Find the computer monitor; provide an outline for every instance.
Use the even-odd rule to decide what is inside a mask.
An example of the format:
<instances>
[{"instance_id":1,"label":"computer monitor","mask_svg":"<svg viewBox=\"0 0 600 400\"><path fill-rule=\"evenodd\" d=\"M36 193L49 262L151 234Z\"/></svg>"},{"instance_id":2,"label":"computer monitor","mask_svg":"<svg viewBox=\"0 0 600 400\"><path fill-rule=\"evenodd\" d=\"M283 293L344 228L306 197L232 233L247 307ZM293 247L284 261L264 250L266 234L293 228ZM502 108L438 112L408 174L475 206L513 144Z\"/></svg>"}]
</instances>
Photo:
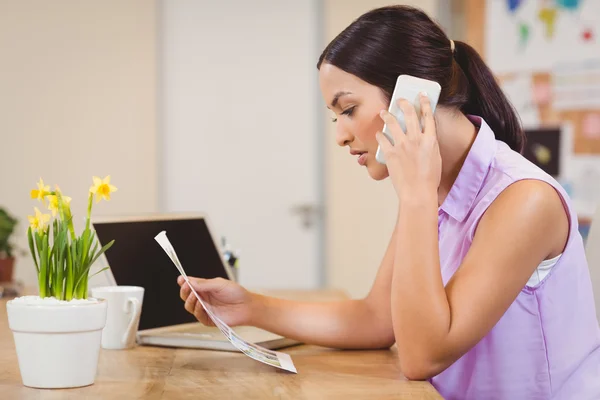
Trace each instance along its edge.
<instances>
[{"instance_id":1,"label":"computer monitor","mask_svg":"<svg viewBox=\"0 0 600 400\"><path fill-rule=\"evenodd\" d=\"M232 277L228 266L224 260L219 246L214 237L205 215L180 215L162 214L148 216L95 218L91 223L102 246L115 239L114 244L104 255L111 272L117 285L131 285L144 287L145 291L139 330L196 322L196 318L184 309L184 303L179 296L179 287L176 281L179 273L167 255L154 238L160 231L165 231L177 254L180 261L188 276L209 279L219 277L228 279Z\"/></svg>"}]
</instances>

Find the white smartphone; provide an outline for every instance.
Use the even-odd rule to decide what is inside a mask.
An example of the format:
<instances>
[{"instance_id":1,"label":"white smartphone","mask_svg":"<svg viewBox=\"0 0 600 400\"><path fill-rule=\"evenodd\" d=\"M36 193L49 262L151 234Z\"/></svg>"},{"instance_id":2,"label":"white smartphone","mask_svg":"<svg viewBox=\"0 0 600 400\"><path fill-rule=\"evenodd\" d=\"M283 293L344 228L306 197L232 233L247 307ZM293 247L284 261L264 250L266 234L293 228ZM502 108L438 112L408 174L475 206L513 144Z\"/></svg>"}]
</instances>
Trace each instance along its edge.
<instances>
[{"instance_id":1,"label":"white smartphone","mask_svg":"<svg viewBox=\"0 0 600 400\"><path fill-rule=\"evenodd\" d=\"M423 124L420 117L421 111L419 96L420 92L425 92L427 95L431 104L432 112L435 112L436 107L441 91L441 87L437 82L408 75L400 75L397 80L388 110L398 121L403 131L406 132L406 127L403 113L397 104L399 99L403 98L414 104L419 120L420 124ZM385 136L389 139L392 144L395 143L387 125L384 125L383 132ZM376 160L382 164L385 164L384 156L379 146L376 155Z\"/></svg>"}]
</instances>

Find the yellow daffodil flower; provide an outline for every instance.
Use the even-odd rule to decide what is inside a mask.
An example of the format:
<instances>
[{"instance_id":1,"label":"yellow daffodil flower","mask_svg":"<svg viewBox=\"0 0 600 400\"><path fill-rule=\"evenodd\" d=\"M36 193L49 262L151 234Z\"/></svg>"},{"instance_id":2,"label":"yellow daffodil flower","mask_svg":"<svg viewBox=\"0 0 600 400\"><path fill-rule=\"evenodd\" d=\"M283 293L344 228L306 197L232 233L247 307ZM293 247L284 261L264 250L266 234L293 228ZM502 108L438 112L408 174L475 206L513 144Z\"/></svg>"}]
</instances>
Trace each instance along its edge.
<instances>
[{"instance_id":1,"label":"yellow daffodil flower","mask_svg":"<svg viewBox=\"0 0 600 400\"><path fill-rule=\"evenodd\" d=\"M54 218L59 211L58 206L58 197L55 195L49 195L48 194L47 199L49 202L48 207L51 212ZM68 207L70 205L71 199L70 197L66 196L62 196L63 204Z\"/></svg>"},{"instance_id":2,"label":"yellow daffodil flower","mask_svg":"<svg viewBox=\"0 0 600 400\"><path fill-rule=\"evenodd\" d=\"M42 214L36 206L35 211L35 216L27 216L31 227L33 231L43 232L46 230L48 223L50 219L50 214Z\"/></svg>"},{"instance_id":3,"label":"yellow daffodil flower","mask_svg":"<svg viewBox=\"0 0 600 400\"><path fill-rule=\"evenodd\" d=\"M93 177L94 185L90 189L91 193L96 195L96 202L99 202L103 198L106 200L110 200L110 193L117 191L116 187L110 184L110 175L101 180L99 177Z\"/></svg>"},{"instance_id":4,"label":"yellow daffodil flower","mask_svg":"<svg viewBox=\"0 0 600 400\"><path fill-rule=\"evenodd\" d=\"M41 177L39 181L37 184L38 189L31 190L30 194L32 199L36 199L41 201L43 202L45 197L50 194L50 187L49 185L45 185Z\"/></svg>"}]
</instances>

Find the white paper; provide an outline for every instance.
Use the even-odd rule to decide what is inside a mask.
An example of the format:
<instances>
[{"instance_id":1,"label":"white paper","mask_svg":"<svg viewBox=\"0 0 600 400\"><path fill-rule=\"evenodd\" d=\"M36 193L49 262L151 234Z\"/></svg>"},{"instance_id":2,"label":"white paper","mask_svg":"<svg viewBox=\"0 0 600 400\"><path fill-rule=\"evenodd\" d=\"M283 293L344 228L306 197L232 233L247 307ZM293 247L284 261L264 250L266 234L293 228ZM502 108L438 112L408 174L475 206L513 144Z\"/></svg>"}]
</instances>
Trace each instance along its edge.
<instances>
[{"instance_id":1,"label":"white paper","mask_svg":"<svg viewBox=\"0 0 600 400\"><path fill-rule=\"evenodd\" d=\"M600 201L600 164L594 155L585 157L580 157L577 167L572 176L572 196L574 205L580 217L586 217L590 218L594 215Z\"/></svg>"},{"instance_id":2,"label":"white paper","mask_svg":"<svg viewBox=\"0 0 600 400\"><path fill-rule=\"evenodd\" d=\"M161 231L155 238L172 261L180 273L188 284L192 291L211 319L224 335L235 347L248 356L256 360L274 367L297 373L297 371L290 356L287 354L270 350L250 342L245 341L230 328L226 323L216 316L208 303L205 303L194 289L178 258L174 249L167 237L165 231Z\"/></svg>"},{"instance_id":3,"label":"white paper","mask_svg":"<svg viewBox=\"0 0 600 400\"><path fill-rule=\"evenodd\" d=\"M537 105L535 104L533 96L533 83L531 74L527 73L521 73L502 81L502 88L509 100L516 110L520 118L524 128L535 128L539 126L540 122L539 110Z\"/></svg>"},{"instance_id":4,"label":"white paper","mask_svg":"<svg viewBox=\"0 0 600 400\"><path fill-rule=\"evenodd\" d=\"M553 108L557 110L587 110L600 108L600 58L594 60L590 60L583 62L570 62L557 65L553 70L553 77L552 82L554 99Z\"/></svg>"}]
</instances>

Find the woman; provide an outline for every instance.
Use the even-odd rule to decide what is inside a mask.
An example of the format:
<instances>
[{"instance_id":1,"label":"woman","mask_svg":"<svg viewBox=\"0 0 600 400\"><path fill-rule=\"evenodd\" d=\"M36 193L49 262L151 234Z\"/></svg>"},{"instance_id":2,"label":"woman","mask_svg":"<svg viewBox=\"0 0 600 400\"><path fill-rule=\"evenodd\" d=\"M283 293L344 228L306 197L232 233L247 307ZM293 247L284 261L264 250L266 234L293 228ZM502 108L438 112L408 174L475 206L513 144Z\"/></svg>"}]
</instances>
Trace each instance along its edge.
<instances>
[{"instance_id":1,"label":"woman","mask_svg":"<svg viewBox=\"0 0 600 400\"><path fill-rule=\"evenodd\" d=\"M450 41L441 29L423 12L402 5L376 9L358 18L327 46L318 62L320 85L326 103L336 116L336 142L351 152L374 180L391 179L399 200L397 224L370 293L364 299L322 304L287 301L253 294L230 281L197 279L192 283L228 325L249 324L308 343L339 348L377 349L397 345L400 366L407 379L430 381L446 399L567 399L600 398L600 337L582 239L578 232L577 217L566 193L555 180L520 155L525 140L517 116L478 53L465 43ZM438 82L443 87L434 117L426 97L421 96L421 116L407 100L399 101L406 118L406 133L386 111L399 74L407 74ZM179 280L186 309L204 323L211 323L186 284ZM391 126L394 146L381 132L384 122ZM379 144L387 162L385 166L374 159Z\"/></svg>"}]
</instances>

